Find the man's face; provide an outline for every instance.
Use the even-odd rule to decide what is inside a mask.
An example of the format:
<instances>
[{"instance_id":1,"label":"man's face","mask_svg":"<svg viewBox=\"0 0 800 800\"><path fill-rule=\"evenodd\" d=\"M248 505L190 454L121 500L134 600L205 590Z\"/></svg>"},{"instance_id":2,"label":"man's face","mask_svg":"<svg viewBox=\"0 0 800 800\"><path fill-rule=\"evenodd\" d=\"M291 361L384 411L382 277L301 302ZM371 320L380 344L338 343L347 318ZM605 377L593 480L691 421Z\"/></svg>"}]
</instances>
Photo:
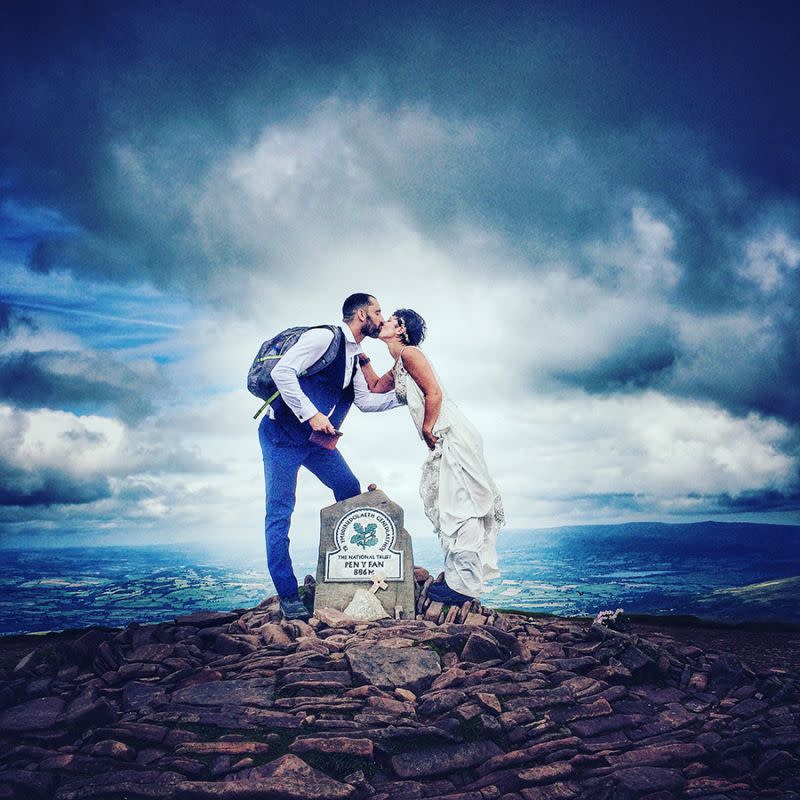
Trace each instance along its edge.
<instances>
[{"instance_id":1,"label":"man's face","mask_svg":"<svg viewBox=\"0 0 800 800\"><path fill-rule=\"evenodd\" d=\"M365 308L366 318L362 323L361 332L364 336L372 338L377 338L385 321L381 311L380 306L375 298L372 298L369 305Z\"/></svg>"}]
</instances>

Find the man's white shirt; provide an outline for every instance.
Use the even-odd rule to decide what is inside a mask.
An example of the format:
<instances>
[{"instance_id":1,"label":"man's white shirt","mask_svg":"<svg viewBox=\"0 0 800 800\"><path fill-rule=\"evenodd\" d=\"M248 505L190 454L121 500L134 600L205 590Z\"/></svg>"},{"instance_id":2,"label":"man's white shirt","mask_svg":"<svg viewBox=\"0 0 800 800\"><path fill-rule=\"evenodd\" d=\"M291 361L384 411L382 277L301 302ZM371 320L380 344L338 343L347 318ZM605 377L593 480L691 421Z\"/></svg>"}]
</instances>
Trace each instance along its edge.
<instances>
[{"instance_id":1,"label":"man's white shirt","mask_svg":"<svg viewBox=\"0 0 800 800\"><path fill-rule=\"evenodd\" d=\"M319 360L333 341L333 334L328 328L313 328L303 333L273 369L271 375L283 400L301 422L305 422L319 412L330 416L334 409L317 409L301 389L298 378L300 374ZM368 412L384 411L400 405L394 391L383 393L371 393L359 365L353 373L354 363L362 351L349 326L344 323L338 323L344 334L345 354L345 366L343 378L343 388L348 387L352 375L354 387L354 403L361 411ZM267 413L274 419L274 412L270 406Z\"/></svg>"}]
</instances>

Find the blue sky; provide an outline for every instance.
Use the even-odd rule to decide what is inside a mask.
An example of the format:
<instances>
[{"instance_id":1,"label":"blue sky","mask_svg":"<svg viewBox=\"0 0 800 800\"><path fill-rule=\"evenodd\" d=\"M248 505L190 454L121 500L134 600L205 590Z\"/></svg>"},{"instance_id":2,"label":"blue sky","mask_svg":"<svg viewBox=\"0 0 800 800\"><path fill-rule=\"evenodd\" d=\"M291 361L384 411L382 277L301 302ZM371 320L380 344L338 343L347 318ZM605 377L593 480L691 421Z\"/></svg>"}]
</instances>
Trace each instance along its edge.
<instances>
[{"instance_id":1,"label":"blue sky","mask_svg":"<svg viewBox=\"0 0 800 800\"><path fill-rule=\"evenodd\" d=\"M289 325L335 321L347 293L373 291L386 310L410 305L429 321L428 351L446 388L479 427L513 528L640 520L735 519L799 521L800 239L796 21L781 3L401 3L383 7L365 3L75 3L9 2L0 11L1 100L0 138L0 542L260 542L263 489L251 398L242 390L247 367L261 340ZM375 481L405 507L411 533L429 534L416 491L424 449L404 411L349 417L342 448L363 483ZM327 491L305 477L300 485L294 537L313 542ZM380 344L365 345L382 369L391 365Z\"/></svg>"}]
</instances>

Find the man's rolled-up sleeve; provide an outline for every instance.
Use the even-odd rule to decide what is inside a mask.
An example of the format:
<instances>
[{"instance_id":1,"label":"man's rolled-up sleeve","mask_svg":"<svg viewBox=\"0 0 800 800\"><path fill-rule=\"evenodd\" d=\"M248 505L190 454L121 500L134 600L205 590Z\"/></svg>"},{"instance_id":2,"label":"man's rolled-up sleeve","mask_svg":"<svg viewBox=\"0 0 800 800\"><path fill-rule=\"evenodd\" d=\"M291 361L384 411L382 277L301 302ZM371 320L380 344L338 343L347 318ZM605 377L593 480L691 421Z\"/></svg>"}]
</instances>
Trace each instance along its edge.
<instances>
[{"instance_id":1,"label":"man's rolled-up sleeve","mask_svg":"<svg viewBox=\"0 0 800 800\"><path fill-rule=\"evenodd\" d=\"M354 388L354 402L357 408L364 412L376 412L388 410L397 407L401 405L394 390L386 393L374 393L370 391L360 367L358 367L353 378Z\"/></svg>"}]
</instances>

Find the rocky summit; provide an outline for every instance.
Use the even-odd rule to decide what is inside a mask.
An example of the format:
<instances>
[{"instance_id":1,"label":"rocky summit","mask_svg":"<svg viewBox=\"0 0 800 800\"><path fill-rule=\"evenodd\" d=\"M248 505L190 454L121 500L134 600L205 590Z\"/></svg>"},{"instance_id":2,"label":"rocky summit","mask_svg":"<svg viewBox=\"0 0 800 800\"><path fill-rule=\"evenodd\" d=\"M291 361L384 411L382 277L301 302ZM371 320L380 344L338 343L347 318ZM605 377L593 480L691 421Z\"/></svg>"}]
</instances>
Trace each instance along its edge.
<instances>
[{"instance_id":1,"label":"rocky summit","mask_svg":"<svg viewBox=\"0 0 800 800\"><path fill-rule=\"evenodd\" d=\"M641 635L596 622L495 613L476 604L447 608L428 600L429 574L416 569L417 619L360 622L326 610L308 622L282 622L276 597L248 610L197 613L160 624L131 624L125 630L90 629L69 643L34 650L0 675L0 798L111 799L128 798L277 800L458 798L462 800L556 800L603 798L800 798L800 678L780 669L753 670L729 653L706 652L661 633Z\"/></svg>"}]
</instances>

